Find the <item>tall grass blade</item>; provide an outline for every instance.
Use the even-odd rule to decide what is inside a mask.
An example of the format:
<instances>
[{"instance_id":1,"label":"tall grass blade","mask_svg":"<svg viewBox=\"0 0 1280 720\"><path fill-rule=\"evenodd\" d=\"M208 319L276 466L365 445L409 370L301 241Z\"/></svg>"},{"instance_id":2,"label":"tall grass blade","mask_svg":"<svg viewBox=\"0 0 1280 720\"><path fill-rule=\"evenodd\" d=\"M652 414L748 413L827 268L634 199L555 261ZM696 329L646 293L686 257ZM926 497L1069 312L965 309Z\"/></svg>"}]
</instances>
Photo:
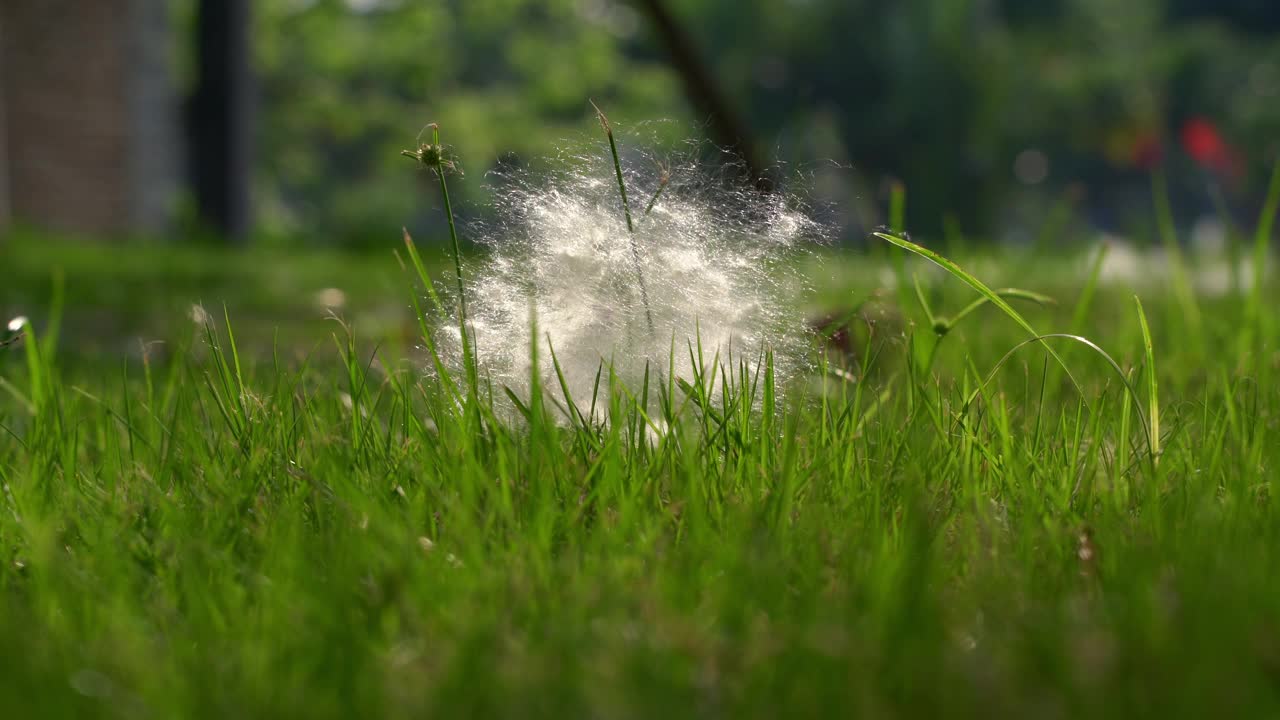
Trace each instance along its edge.
<instances>
[{"instance_id":1,"label":"tall grass blade","mask_svg":"<svg viewBox=\"0 0 1280 720\"><path fill-rule=\"evenodd\" d=\"M1254 240L1252 285L1246 313L1249 323L1246 333L1259 333L1265 336L1266 317L1263 311L1263 290L1269 246L1277 213L1280 208L1280 158L1274 165L1264 205L1256 228Z\"/></svg>"},{"instance_id":2,"label":"tall grass blade","mask_svg":"<svg viewBox=\"0 0 1280 720\"><path fill-rule=\"evenodd\" d=\"M905 186L901 181L893 180L890 185L890 193L888 213L889 230L894 234L900 237L908 237L905 225L905 214L906 192ZM897 282L897 289L901 305L904 311L908 304L907 276L904 254L894 252L892 261Z\"/></svg>"},{"instance_id":3,"label":"tall grass blade","mask_svg":"<svg viewBox=\"0 0 1280 720\"><path fill-rule=\"evenodd\" d=\"M1186 268L1182 253L1178 241L1168 195L1167 181L1163 172L1157 171L1152 174L1152 192L1159 235L1168 257L1171 272L1174 295L1182 310L1188 332L1195 338L1200 337L1202 327L1200 310Z\"/></svg>"},{"instance_id":4,"label":"tall grass blade","mask_svg":"<svg viewBox=\"0 0 1280 720\"><path fill-rule=\"evenodd\" d=\"M997 293L972 275L948 259L929 249L893 234L875 231L874 235L890 243L933 262L974 289L989 302L999 308L1035 339L1041 336L1032 326ZM1058 353L1051 346L1045 345L1046 350L1062 368L1077 390L1083 395L1082 388Z\"/></svg>"},{"instance_id":5,"label":"tall grass blade","mask_svg":"<svg viewBox=\"0 0 1280 720\"><path fill-rule=\"evenodd\" d=\"M1143 339L1146 362L1146 373L1148 381L1149 424L1147 428L1148 432L1153 464L1158 463L1160 451L1160 439L1158 385L1153 344L1146 315L1140 300L1135 294L1134 299L1136 306Z\"/></svg>"},{"instance_id":6,"label":"tall grass blade","mask_svg":"<svg viewBox=\"0 0 1280 720\"><path fill-rule=\"evenodd\" d=\"M608 119L601 109L592 102L601 126L607 137L609 144L630 241L630 247L638 286L649 332L652 337L656 333L638 246L634 236L634 227L615 137ZM657 199L656 194L648 209Z\"/></svg>"},{"instance_id":7,"label":"tall grass blade","mask_svg":"<svg viewBox=\"0 0 1280 720\"><path fill-rule=\"evenodd\" d=\"M1024 300L1040 306L1056 305L1056 300L1049 296L1031 291L1015 288L1001 288L993 291L997 297ZM985 296L973 301L950 318L940 317L936 319L946 331L953 329L964 318L991 301ZM935 323L935 331L940 327Z\"/></svg>"},{"instance_id":8,"label":"tall grass blade","mask_svg":"<svg viewBox=\"0 0 1280 720\"><path fill-rule=\"evenodd\" d=\"M1082 329L1089 312L1099 282L1104 261L1110 250L1110 244L1104 243L1099 246L1091 264L1086 283L1074 308L1070 327L1072 332L1078 332Z\"/></svg>"}]
</instances>

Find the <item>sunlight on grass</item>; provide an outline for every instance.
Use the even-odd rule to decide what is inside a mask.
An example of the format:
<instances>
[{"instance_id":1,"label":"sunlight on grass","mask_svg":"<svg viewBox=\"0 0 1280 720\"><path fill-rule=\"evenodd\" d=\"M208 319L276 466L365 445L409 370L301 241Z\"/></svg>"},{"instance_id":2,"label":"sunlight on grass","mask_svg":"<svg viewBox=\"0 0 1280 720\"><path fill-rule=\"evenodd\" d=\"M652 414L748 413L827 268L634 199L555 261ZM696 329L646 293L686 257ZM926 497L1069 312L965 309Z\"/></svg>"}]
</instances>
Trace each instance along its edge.
<instances>
[{"instance_id":1,"label":"sunlight on grass","mask_svg":"<svg viewBox=\"0 0 1280 720\"><path fill-rule=\"evenodd\" d=\"M814 265L836 310L803 334L811 341L809 371L781 370L771 349L731 354L694 329L628 367L599 356L584 374L565 370L573 350L540 309L512 342L527 376L518 392L493 371L444 356L438 338L485 317L476 285L461 255L444 258L445 294L408 234L398 249L400 286L383 290L405 309L417 347L360 335L351 297L327 307L330 342L295 351L243 330L231 302L173 303L176 329L151 354L72 362L76 338L61 331L61 299L36 307L4 336L0 364L0 650L11 662L0 681L0 700L13 716L599 717L828 715L833 707L862 708L866 715L1209 716L1224 707L1259 716L1277 707L1271 675L1280 624L1280 529L1271 487L1280 461L1275 326L1257 318L1273 286L1196 299L1204 324L1192 334L1178 288L1131 290L1100 281L1105 245L1071 263L1018 265L975 253L952 259L888 231L884 263L835 251ZM682 192L663 181L641 191L662 199L631 240L653 240L642 229ZM907 296L873 285L882 266L914 279ZM664 322L662 279L646 273L655 324ZM636 278L626 244L620 277Z\"/></svg>"}]
</instances>

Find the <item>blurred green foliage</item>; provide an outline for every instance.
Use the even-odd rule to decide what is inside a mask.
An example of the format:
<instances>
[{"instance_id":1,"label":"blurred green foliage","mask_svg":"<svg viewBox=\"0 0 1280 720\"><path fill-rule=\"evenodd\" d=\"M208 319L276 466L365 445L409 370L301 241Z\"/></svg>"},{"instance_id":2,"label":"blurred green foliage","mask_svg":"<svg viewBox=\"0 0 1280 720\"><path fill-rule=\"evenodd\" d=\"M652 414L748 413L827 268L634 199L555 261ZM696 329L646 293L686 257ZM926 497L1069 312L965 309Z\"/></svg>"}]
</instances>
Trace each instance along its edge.
<instances>
[{"instance_id":1,"label":"blurred green foliage","mask_svg":"<svg viewBox=\"0 0 1280 720\"><path fill-rule=\"evenodd\" d=\"M1206 116L1242 154L1248 170L1227 188L1242 205L1258 192L1280 128L1280 43L1274 38L1280 10L1246 0L922 0L670 0L671 6L765 151L804 169L834 160L844 168L820 184L829 201L860 207L849 225L874 226L882 180L897 177L909 188L908 227L929 233L950 217L968 233L988 233L1010 222L1011 208L1045 208L1067 184L1087 183L1092 201L1105 205L1109 187L1146 183L1136 159L1144 143L1155 143L1193 195L1210 180L1177 152L1177 131L1189 117ZM700 126L645 14L620 0L263 0L257 3L257 59L263 103L257 200L264 227L275 233L349 245L394 243L402 223L432 235L432 190L398 154L426 122L439 122L468 175L459 186L465 210L483 212L484 174L498 163L530 163L593 131L587 98L597 99L623 128L645 120L673 119L662 131L672 136L697 133ZM1044 178L1018 179L1014 160L1029 150L1046 159Z\"/></svg>"},{"instance_id":2,"label":"blurred green foliage","mask_svg":"<svg viewBox=\"0 0 1280 720\"><path fill-rule=\"evenodd\" d=\"M454 145L468 182L457 183L465 201L482 199L484 173L501 157L537 158L551 153L562 137L591 129L587 98L592 96L623 118L680 117L683 111L677 81L659 57L642 53L627 38L639 20L634 14L610 15L616 8L603 4L605 15L593 15L580 0L465 0L458 2L369 2L265 0L255 6L261 31L256 33L259 72L264 102L257 199L270 229L290 233L303 232L349 244L398 242L400 225L429 222L430 182L414 183L413 167L398 152L414 145L415 134L428 122L439 122L445 142Z\"/></svg>"},{"instance_id":3,"label":"blurred green foliage","mask_svg":"<svg viewBox=\"0 0 1280 720\"><path fill-rule=\"evenodd\" d=\"M1252 182L1262 186L1279 124L1280 42L1216 15L1233 3L1200 3L1205 13L1191 18L1163 0L1051 0L1047 2L970 0L902 0L894 3L750 0L737 3L683 2L690 27L717 29L702 36L707 53L762 132L782 132L797 159L837 158L870 175L874 184L884 173L901 178L909 190L909 228L938 229L942 216L953 215L970 231L991 231L1010 201L1023 203L1013 165L1020 152L1036 148L1050 159L1049 189L1073 182L1114 183L1136 170L1133 157L1146 137L1172 149L1179 128L1189 116L1203 115L1217 123L1236 146L1250 149ZM827 145L813 147L811 138L830 137ZM1280 20L1280 8L1268 13Z\"/></svg>"}]
</instances>

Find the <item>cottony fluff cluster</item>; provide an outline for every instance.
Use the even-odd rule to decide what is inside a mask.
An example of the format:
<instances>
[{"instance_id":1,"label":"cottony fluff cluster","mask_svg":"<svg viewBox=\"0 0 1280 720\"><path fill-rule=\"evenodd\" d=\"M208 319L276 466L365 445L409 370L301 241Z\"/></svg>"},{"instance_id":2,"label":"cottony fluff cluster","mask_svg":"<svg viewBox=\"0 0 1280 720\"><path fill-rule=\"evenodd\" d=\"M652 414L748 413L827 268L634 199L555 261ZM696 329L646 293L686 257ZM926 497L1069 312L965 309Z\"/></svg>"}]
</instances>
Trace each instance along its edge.
<instances>
[{"instance_id":1,"label":"cottony fluff cluster","mask_svg":"<svg viewBox=\"0 0 1280 720\"><path fill-rule=\"evenodd\" d=\"M586 413L602 361L634 393L638 393L648 364L652 387L672 373L691 382L699 341L708 378L715 359L733 373L744 361L753 373L765 350L772 351L778 387L805 367L809 340L799 296L805 288L794 258L809 242L825 239L826 231L780 192L763 193L741 182L710 173L695 160L662 170L652 158L630 159L631 169L625 175L635 230L629 233L612 164L603 152L600 157L562 157L559 171L547 176L525 170L496 175L496 221L480 227L471 235L491 252L476 266L467 269L466 305L482 382L491 382L496 398L504 386L526 400L530 389L532 335L536 328L542 386L559 400L563 397L552 361L552 349L575 401ZM457 324L441 321L437 335L444 362L455 369L463 367ZM670 178L648 215L644 212L665 178ZM607 393L607 369L599 392Z\"/></svg>"}]
</instances>

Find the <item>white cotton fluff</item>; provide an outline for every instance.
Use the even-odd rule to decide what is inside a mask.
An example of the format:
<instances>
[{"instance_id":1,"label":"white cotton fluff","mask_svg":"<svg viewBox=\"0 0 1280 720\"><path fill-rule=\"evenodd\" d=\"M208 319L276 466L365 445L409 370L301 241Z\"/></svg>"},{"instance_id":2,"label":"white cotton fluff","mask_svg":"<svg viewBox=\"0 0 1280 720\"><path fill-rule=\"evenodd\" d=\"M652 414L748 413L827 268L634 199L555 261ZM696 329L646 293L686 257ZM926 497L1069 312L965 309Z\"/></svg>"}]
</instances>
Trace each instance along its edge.
<instances>
[{"instance_id":1,"label":"white cotton fluff","mask_svg":"<svg viewBox=\"0 0 1280 720\"><path fill-rule=\"evenodd\" d=\"M796 259L828 236L826 227L810 218L797 200L780 192L761 193L730 170L711 171L695 159L662 169L653 157L630 157L624 169L635 233L629 233L608 148L594 156L560 158L549 175L526 170L494 174L496 220L476 225L468 235L489 252L466 269L466 308L482 383L502 399L504 386L526 402L530 391L532 333L536 326L542 387L563 407L563 392L551 358L553 350L573 400L586 414L603 361L600 395L607 393L608 367L634 394L639 392L648 365L652 389L671 374L692 382L699 339L702 370L710 378L713 361L735 374L743 363L753 375L766 349L772 353L777 387L782 388L809 364L811 334L802 311L802 296L807 290ZM456 316L441 317L434 335L443 362L455 378L465 377ZM669 182L647 216L646 207L669 172ZM602 396L597 411L608 405Z\"/></svg>"}]
</instances>

